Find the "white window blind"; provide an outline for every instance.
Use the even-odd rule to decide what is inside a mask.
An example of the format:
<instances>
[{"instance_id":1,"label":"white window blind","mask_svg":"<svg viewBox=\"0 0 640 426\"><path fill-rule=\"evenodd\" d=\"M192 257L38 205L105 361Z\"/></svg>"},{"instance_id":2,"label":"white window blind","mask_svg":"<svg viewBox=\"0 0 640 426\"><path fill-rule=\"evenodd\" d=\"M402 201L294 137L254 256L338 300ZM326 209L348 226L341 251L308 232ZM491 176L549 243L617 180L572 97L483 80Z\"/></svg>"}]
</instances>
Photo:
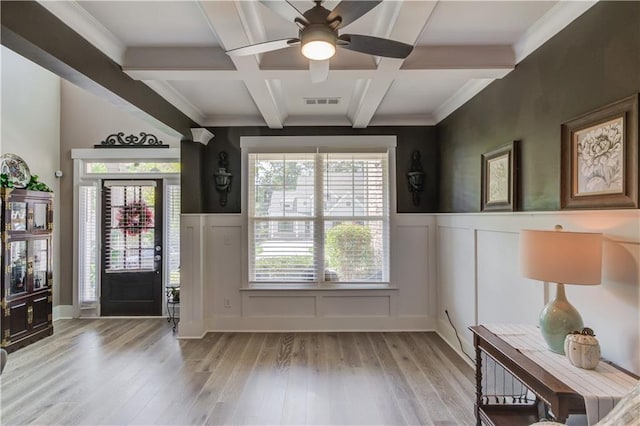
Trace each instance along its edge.
<instances>
[{"instance_id":1,"label":"white window blind","mask_svg":"<svg viewBox=\"0 0 640 426\"><path fill-rule=\"evenodd\" d=\"M180 201L181 193L180 185L169 184L167 187L167 194L166 198L167 202L168 222L167 246L168 258L168 286L179 286L180 282Z\"/></svg>"},{"instance_id":2,"label":"white window blind","mask_svg":"<svg viewBox=\"0 0 640 426\"><path fill-rule=\"evenodd\" d=\"M389 281L389 220L388 155L384 153L290 153L249 154L249 184L248 188L249 216L250 282L276 282L319 283L323 282L368 283Z\"/></svg>"},{"instance_id":3,"label":"white window blind","mask_svg":"<svg viewBox=\"0 0 640 426\"><path fill-rule=\"evenodd\" d=\"M104 189L105 193L105 235L104 239L105 251L104 268L107 273L137 270L154 270L155 222L155 184L146 186L139 185L121 186L109 185L110 181L105 181Z\"/></svg>"},{"instance_id":4,"label":"white window blind","mask_svg":"<svg viewBox=\"0 0 640 426\"><path fill-rule=\"evenodd\" d=\"M79 197L79 245L78 249L79 273L79 302L82 304L90 304L98 301L98 274L97 253L98 249L97 242L97 195L98 191L96 186L80 186Z\"/></svg>"}]
</instances>

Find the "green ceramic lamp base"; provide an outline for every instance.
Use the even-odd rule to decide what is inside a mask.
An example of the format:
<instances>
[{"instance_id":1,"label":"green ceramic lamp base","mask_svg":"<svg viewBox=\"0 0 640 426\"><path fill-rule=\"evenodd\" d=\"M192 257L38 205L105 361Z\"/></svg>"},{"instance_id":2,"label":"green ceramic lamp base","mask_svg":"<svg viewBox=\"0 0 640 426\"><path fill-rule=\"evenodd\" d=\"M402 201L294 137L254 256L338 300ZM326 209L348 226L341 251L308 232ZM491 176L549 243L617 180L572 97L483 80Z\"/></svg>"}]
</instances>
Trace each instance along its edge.
<instances>
[{"instance_id":1,"label":"green ceramic lamp base","mask_svg":"<svg viewBox=\"0 0 640 426\"><path fill-rule=\"evenodd\" d=\"M539 322L541 331L544 338L551 351L564 355L564 341L567 334L575 330L580 331L583 327L583 321L577 310L567 301L563 284L558 283L556 298L548 303L541 312Z\"/></svg>"}]
</instances>

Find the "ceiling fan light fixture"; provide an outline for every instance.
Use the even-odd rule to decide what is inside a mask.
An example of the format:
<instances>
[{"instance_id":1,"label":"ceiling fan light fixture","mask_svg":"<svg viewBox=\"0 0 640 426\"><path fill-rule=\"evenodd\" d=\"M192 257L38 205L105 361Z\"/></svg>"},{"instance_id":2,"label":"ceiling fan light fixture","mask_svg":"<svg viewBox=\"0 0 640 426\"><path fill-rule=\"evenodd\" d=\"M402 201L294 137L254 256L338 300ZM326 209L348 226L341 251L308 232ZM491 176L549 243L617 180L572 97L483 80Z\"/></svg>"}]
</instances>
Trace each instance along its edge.
<instances>
[{"instance_id":1,"label":"ceiling fan light fixture","mask_svg":"<svg viewBox=\"0 0 640 426\"><path fill-rule=\"evenodd\" d=\"M309 59L316 60L325 60L330 58L335 54L336 48L335 46L337 38L337 34L327 26L323 25L310 25L301 32L301 50L303 55Z\"/></svg>"},{"instance_id":2,"label":"ceiling fan light fixture","mask_svg":"<svg viewBox=\"0 0 640 426\"><path fill-rule=\"evenodd\" d=\"M303 55L309 59L316 60L323 60L331 58L335 53L335 46L325 41L317 40L319 41L311 41L302 46L302 51Z\"/></svg>"}]
</instances>

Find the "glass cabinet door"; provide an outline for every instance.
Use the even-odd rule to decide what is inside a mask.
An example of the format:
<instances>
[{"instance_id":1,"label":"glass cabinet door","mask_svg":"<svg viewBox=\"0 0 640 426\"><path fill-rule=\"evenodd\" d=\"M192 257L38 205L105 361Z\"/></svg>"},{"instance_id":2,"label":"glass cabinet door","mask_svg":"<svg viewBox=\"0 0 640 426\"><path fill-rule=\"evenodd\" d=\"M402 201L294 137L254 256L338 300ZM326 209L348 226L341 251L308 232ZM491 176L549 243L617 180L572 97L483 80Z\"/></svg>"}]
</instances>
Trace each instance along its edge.
<instances>
[{"instance_id":1,"label":"glass cabinet door","mask_svg":"<svg viewBox=\"0 0 640 426\"><path fill-rule=\"evenodd\" d=\"M15 241L9 243L8 274L9 272L9 294L11 295L26 292L27 290L27 241Z\"/></svg>"},{"instance_id":2,"label":"glass cabinet door","mask_svg":"<svg viewBox=\"0 0 640 426\"><path fill-rule=\"evenodd\" d=\"M30 253L33 263L33 289L34 291L48 286L47 278L48 276L48 254L49 248L47 239L32 240L32 245Z\"/></svg>"},{"instance_id":3,"label":"glass cabinet door","mask_svg":"<svg viewBox=\"0 0 640 426\"><path fill-rule=\"evenodd\" d=\"M38 231L47 230L48 207L48 203L33 203L33 230Z\"/></svg>"},{"instance_id":4,"label":"glass cabinet door","mask_svg":"<svg viewBox=\"0 0 640 426\"><path fill-rule=\"evenodd\" d=\"M8 205L11 218L10 217L11 229L13 231L27 231L27 206L26 202L9 202Z\"/></svg>"}]
</instances>

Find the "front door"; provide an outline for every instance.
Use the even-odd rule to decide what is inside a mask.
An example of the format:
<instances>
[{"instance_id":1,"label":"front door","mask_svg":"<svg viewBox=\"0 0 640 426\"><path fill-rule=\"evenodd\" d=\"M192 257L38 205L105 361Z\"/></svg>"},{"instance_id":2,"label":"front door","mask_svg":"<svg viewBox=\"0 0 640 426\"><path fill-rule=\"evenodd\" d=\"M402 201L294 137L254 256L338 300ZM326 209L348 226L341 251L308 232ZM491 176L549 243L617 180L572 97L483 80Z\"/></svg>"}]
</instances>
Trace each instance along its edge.
<instances>
[{"instance_id":1,"label":"front door","mask_svg":"<svg viewBox=\"0 0 640 426\"><path fill-rule=\"evenodd\" d=\"M101 316L160 316L162 312L162 229L163 223L162 180L104 180L102 193L103 231L101 289Z\"/></svg>"}]
</instances>

